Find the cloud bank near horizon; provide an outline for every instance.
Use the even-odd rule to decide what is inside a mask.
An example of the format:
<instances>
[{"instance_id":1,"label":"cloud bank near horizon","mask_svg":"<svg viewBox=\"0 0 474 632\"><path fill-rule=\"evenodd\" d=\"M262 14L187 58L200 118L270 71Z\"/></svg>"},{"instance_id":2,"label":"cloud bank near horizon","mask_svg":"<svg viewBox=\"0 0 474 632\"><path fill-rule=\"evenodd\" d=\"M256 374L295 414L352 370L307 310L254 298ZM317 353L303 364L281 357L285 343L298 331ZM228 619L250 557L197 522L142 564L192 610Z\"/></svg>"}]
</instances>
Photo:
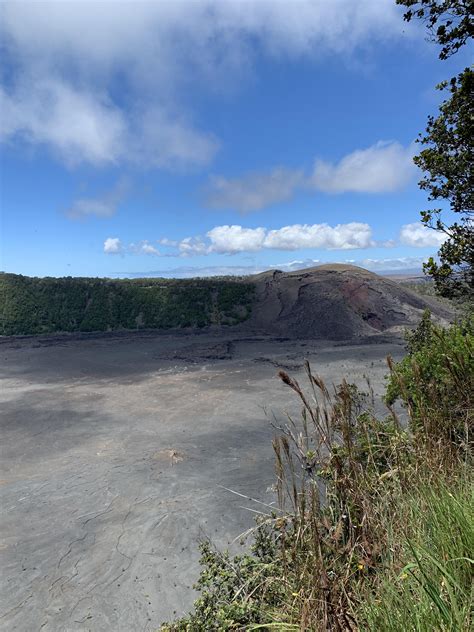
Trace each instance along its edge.
<instances>
[{"instance_id":1,"label":"cloud bank near horizon","mask_svg":"<svg viewBox=\"0 0 474 632\"><path fill-rule=\"evenodd\" d=\"M245 276L262 273L269 270L276 269L286 272L302 270L326 264L337 263L359 266L377 273L422 275L422 266L428 257L401 257L397 258L348 260L325 261L318 259L310 259L296 260L265 265L245 265L187 266L181 266L169 269L132 272L116 272L116 276L133 278L148 277L188 278L199 277L226 276Z\"/></svg>"}]
</instances>

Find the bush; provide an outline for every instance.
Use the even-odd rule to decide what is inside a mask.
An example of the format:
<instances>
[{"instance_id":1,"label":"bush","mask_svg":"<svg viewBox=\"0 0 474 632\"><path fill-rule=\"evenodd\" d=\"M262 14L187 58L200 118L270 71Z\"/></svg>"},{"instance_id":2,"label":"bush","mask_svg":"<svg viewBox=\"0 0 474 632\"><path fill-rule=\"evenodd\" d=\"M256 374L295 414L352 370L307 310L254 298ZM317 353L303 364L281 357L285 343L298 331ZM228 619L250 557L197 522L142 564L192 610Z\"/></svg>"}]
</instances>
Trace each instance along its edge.
<instances>
[{"instance_id":1,"label":"bush","mask_svg":"<svg viewBox=\"0 0 474 632\"><path fill-rule=\"evenodd\" d=\"M275 547L275 542L271 531L262 524L257 530L251 554L238 555L231 558L227 552L221 553L214 549L207 540L200 545L202 571L195 588L203 594L194 602L194 612L187 617L170 624L163 624L162 630L172 632L188 632L251 629L252 625L263 623L273 616L274 610L282 606L285 592L280 583L275 581L278 571L275 567L278 562Z\"/></svg>"},{"instance_id":2,"label":"bush","mask_svg":"<svg viewBox=\"0 0 474 632\"><path fill-rule=\"evenodd\" d=\"M433 324L427 311L416 331L407 335L408 354L399 364L392 364L386 395L386 401L390 406L399 398L407 408L413 433L434 444L455 446L467 450L470 432L473 424L474 388L474 317L460 324L455 324L446 329Z\"/></svg>"}]
</instances>

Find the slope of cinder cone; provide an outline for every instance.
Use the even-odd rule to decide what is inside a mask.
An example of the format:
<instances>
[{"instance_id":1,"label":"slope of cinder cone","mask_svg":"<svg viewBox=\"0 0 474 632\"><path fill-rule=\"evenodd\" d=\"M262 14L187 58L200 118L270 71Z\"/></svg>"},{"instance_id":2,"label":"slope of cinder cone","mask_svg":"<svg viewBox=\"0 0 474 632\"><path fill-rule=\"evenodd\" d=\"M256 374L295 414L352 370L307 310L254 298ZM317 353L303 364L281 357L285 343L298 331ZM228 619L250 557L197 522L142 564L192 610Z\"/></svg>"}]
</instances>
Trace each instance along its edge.
<instances>
[{"instance_id":1,"label":"slope of cinder cone","mask_svg":"<svg viewBox=\"0 0 474 632\"><path fill-rule=\"evenodd\" d=\"M436 319L449 320L452 316L451 310L437 301L426 299L390 280L359 267L342 264L331 264L289 273L274 271L257 275L252 279L256 286L256 300L249 325L284 336L341 340L353 339L380 332L397 331L404 327L415 325L419 320L424 309L429 308Z\"/></svg>"}]
</instances>

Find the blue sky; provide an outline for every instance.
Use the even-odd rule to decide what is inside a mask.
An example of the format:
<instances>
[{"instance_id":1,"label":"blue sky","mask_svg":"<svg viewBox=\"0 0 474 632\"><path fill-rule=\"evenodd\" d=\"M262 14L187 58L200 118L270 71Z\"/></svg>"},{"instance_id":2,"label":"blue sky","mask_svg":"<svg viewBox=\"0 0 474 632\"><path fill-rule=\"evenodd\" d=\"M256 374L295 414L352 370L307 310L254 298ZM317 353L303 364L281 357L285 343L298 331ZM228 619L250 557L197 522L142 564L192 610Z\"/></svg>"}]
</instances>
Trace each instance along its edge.
<instances>
[{"instance_id":1,"label":"blue sky","mask_svg":"<svg viewBox=\"0 0 474 632\"><path fill-rule=\"evenodd\" d=\"M440 96L433 87L469 63L464 51L445 63L437 60L437 46L426 41L420 25L403 23L401 10L390 0L294 0L290 2L246 0L151 2L5 2L0 6L2 61L0 80L2 270L37 276L144 276L153 274L181 276L253 272L273 267L292 269L326 261L351 261L375 270L420 269L422 260L438 251L439 235L419 225L419 211L427 207L425 195L416 188L419 175L413 165L414 139L425 126L427 115L436 111Z\"/></svg>"}]
</instances>

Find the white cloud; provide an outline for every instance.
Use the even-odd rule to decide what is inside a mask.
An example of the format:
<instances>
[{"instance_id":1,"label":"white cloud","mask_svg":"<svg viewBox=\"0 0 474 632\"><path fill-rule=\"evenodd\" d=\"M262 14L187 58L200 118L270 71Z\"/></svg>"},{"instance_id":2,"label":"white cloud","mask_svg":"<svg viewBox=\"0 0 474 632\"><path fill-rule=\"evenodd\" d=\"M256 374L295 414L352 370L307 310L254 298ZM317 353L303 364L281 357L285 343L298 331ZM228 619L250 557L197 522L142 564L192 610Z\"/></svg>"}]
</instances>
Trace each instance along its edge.
<instances>
[{"instance_id":1,"label":"white cloud","mask_svg":"<svg viewBox=\"0 0 474 632\"><path fill-rule=\"evenodd\" d=\"M213 176L209 181L205 194L205 201L208 207L218 209L232 209L244 213L260 210L268 206L291 199L299 189L317 190L330 194L337 194L346 192L367 193L391 192L402 189L410 182L416 170L412 160L414 152L413 143L406 148L397 142L380 141L368 148L353 151L334 164L317 159L312 174L305 174L304 169L288 169L280 166L266 172L249 173L240 178L225 178L221 176Z\"/></svg>"},{"instance_id":2,"label":"white cloud","mask_svg":"<svg viewBox=\"0 0 474 632\"><path fill-rule=\"evenodd\" d=\"M326 224L302 225L298 224L287 226L277 230L272 230L267 233L264 243L265 248L285 250L295 250L307 248L314 249L341 250L367 248L374 245L371 228L367 223L352 222L347 224L340 224L333 227Z\"/></svg>"},{"instance_id":3,"label":"white cloud","mask_svg":"<svg viewBox=\"0 0 474 632\"><path fill-rule=\"evenodd\" d=\"M109 238L104 241L104 247L103 249L105 254L115 255L120 254L150 255L157 256L162 256L161 252L147 240L142 241L138 243L131 243L127 245L124 245L119 238Z\"/></svg>"},{"instance_id":4,"label":"white cloud","mask_svg":"<svg viewBox=\"0 0 474 632\"><path fill-rule=\"evenodd\" d=\"M284 226L278 229L269 229L264 227L246 228L240 225L225 225L217 226L208 231L204 237L197 236L185 238L179 241L162 238L157 242L165 247L165 251L160 251L147 241L140 242L138 246L134 244L123 246L118 238L105 240L104 252L111 254L128 252L134 254L149 254L161 257L186 257L216 254L231 255L247 252L252 253L270 250L288 251L311 250L323 250L336 251L368 249L375 246L390 249L397 245L394 240L380 242L373 240L373 232L370 224L359 222L350 222L331 226L325 223L319 224L296 224ZM424 226L418 222L402 226L400 233L400 244L418 247L439 247L444 240L445 236ZM411 267L420 267L424 257L395 257L390 259L365 259L356 264L376 270L386 270ZM314 259L303 259L276 265L283 270L298 269L297 266L306 267L314 265L320 260Z\"/></svg>"},{"instance_id":5,"label":"white cloud","mask_svg":"<svg viewBox=\"0 0 474 632\"><path fill-rule=\"evenodd\" d=\"M252 70L255 55L319 58L336 54L352 60L357 49L363 50L371 43L399 36L403 28L399 8L390 0L339 0L325 1L301 0L297 3L229 0L214 0L162 2L133 2L65 0L61 2L5 2L0 5L0 33L4 62L15 71L3 85L3 139L21 136L24 142L48 145L70 164L86 162L96 165L133 161L143 166L172 168L208 164L219 145L213 136L195 127L183 94L193 82L204 83L211 91L239 85ZM122 81L127 99L114 99L118 76Z\"/></svg>"},{"instance_id":6,"label":"white cloud","mask_svg":"<svg viewBox=\"0 0 474 632\"><path fill-rule=\"evenodd\" d=\"M219 141L211 134L207 134L195 129L181 116L173 116L162 108L156 106L135 113L128 132L128 137L123 149L123 159L142 165L154 167L176 169L186 165L203 166L211 162L219 148Z\"/></svg>"},{"instance_id":7,"label":"white cloud","mask_svg":"<svg viewBox=\"0 0 474 632\"><path fill-rule=\"evenodd\" d=\"M108 237L104 242L104 253L108 254L112 254L114 255L123 253L123 247L121 242L119 238L114 238Z\"/></svg>"},{"instance_id":8,"label":"white cloud","mask_svg":"<svg viewBox=\"0 0 474 632\"><path fill-rule=\"evenodd\" d=\"M211 243L210 251L219 253L232 254L240 252L253 252L261 250L264 246L266 234L266 230L262 227L253 229L247 228L237 225L226 225L215 227L206 234Z\"/></svg>"},{"instance_id":9,"label":"white cloud","mask_svg":"<svg viewBox=\"0 0 474 632\"><path fill-rule=\"evenodd\" d=\"M72 219L80 219L92 216L105 218L113 216L116 212L120 204L123 200L129 187L127 180L121 178L111 190L104 193L99 196L92 198L80 198L74 201L70 208L66 210L66 216Z\"/></svg>"},{"instance_id":10,"label":"white cloud","mask_svg":"<svg viewBox=\"0 0 474 632\"><path fill-rule=\"evenodd\" d=\"M303 184L303 172L277 167L266 173L250 173L239 179L230 179L214 176L211 180L207 189L206 202L210 208L221 209L235 209L242 213L246 213L259 210L273 204L285 201L291 198L296 188Z\"/></svg>"},{"instance_id":11,"label":"white cloud","mask_svg":"<svg viewBox=\"0 0 474 632\"><path fill-rule=\"evenodd\" d=\"M425 226L419 222L403 225L400 231L400 240L402 244L414 247L440 247L441 245L447 238L445 234Z\"/></svg>"},{"instance_id":12,"label":"white cloud","mask_svg":"<svg viewBox=\"0 0 474 632\"><path fill-rule=\"evenodd\" d=\"M179 168L185 165L204 165L210 162L218 149L218 142L212 135L203 133L195 129L181 117L175 119L162 108L157 107L127 112L118 108L104 95L94 94L79 90L60 80L45 80L38 82L32 79L7 94L0 86L0 108L2 115L0 126L0 139L20 138L30 143L46 145L59 155L68 165L74 166L82 162L100 166L111 164L128 163L151 167Z\"/></svg>"},{"instance_id":13,"label":"white cloud","mask_svg":"<svg viewBox=\"0 0 474 632\"><path fill-rule=\"evenodd\" d=\"M117 4L116 0L106 0L100 3L69 0L62 2L31 2L27 12L21 2L6 2L2 8L4 28L22 53L57 59L58 54L66 52L90 72L104 72L126 63L132 66L130 73L165 74L169 63L174 73L183 61L193 62L193 69L205 63L214 67L235 58L234 44L242 57L248 56L253 47L261 46L270 54L297 56L305 55L346 54L374 39L383 40L402 34L405 26L400 21L401 11L389 0L365 0L361 4L349 0L335 0L328 2L298 0L296 11L292 3L231 0L178 0L171 2L128 1ZM149 68L150 57L156 61L156 68Z\"/></svg>"},{"instance_id":14,"label":"white cloud","mask_svg":"<svg viewBox=\"0 0 474 632\"><path fill-rule=\"evenodd\" d=\"M146 243L141 246L141 250L144 254L159 255L159 251L153 246L147 243Z\"/></svg>"},{"instance_id":15,"label":"white cloud","mask_svg":"<svg viewBox=\"0 0 474 632\"><path fill-rule=\"evenodd\" d=\"M158 240L157 240L159 244L168 247L174 247L178 246L179 242L175 240L173 240L166 238L162 238Z\"/></svg>"},{"instance_id":16,"label":"white cloud","mask_svg":"<svg viewBox=\"0 0 474 632\"><path fill-rule=\"evenodd\" d=\"M93 95L75 88L58 80L48 80L36 81L32 79L8 93L0 87L0 107L2 114L0 126L0 138L5 139L18 136L33 144L48 144L69 164L73 165L85 161L95 165L115 163L121 156L126 132L126 124L121 113L105 96Z\"/></svg>"},{"instance_id":17,"label":"white cloud","mask_svg":"<svg viewBox=\"0 0 474 632\"><path fill-rule=\"evenodd\" d=\"M154 246L145 240L136 245L134 244L129 246L129 250L137 254L160 256L161 254L159 250Z\"/></svg>"},{"instance_id":18,"label":"white cloud","mask_svg":"<svg viewBox=\"0 0 474 632\"><path fill-rule=\"evenodd\" d=\"M187 237L178 242L166 239L161 239L157 242L174 250L162 252L150 245L148 241L142 242L140 246L133 244L123 248L120 243L120 252L128 252L136 254L152 254L158 256L171 256L186 257L199 255L220 254L231 255L244 252L257 252L270 249L294 251L304 249L338 250L361 249L368 248L376 244L372 239L372 229L368 224L356 222L341 224L332 227L326 224L303 225L297 224L283 227L276 230L269 230L263 227L253 228L245 228L239 225L229 225L217 226L207 232L205 238L197 237ZM115 254L115 238L109 246L110 250L103 248L105 252Z\"/></svg>"},{"instance_id":19,"label":"white cloud","mask_svg":"<svg viewBox=\"0 0 474 632\"><path fill-rule=\"evenodd\" d=\"M368 148L355 151L347 155L335 164L321 160L315 162L314 170L311 180L312 186L318 190L328 193L358 192L371 193L389 192L399 190L409 183L416 169L411 159L414 153L413 144L406 148L397 142L388 142L380 141Z\"/></svg>"},{"instance_id":20,"label":"white cloud","mask_svg":"<svg viewBox=\"0 0 474 632\"><path fill-rule=\"evenodd\" d=\"M192 256L197 255L205 255L209 253L209 246L204 243L201 238L197 237L189 237L185 238L178 243L179 256L184 257Z\"/></svg>"}]
</instances>

